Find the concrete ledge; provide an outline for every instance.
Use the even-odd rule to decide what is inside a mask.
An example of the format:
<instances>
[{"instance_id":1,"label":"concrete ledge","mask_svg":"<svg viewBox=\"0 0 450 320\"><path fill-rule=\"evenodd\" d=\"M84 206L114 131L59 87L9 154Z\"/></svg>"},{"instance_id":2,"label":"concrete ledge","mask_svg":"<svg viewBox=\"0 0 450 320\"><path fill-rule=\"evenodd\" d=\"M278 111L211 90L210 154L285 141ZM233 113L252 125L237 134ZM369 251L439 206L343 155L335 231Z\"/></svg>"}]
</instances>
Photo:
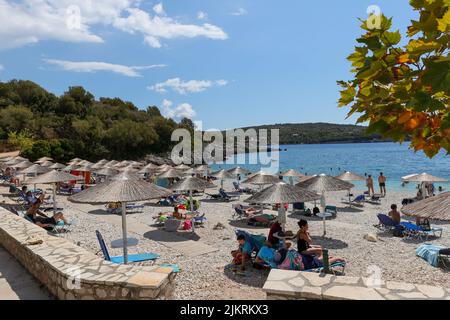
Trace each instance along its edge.
<instances>
[{"instance_id":1,"label":"concrete ledge","mask_svg":"<svg viewBox=\"0 0 450 320\"><path fill-rule=\"evenodd\" d=\"M267 295L267 299L286 300L392 300L419 299L450 300L450 290L439 287L395 282L386 282L382 281L377 285L371 285L371 281L367 278L357 277L335 276L316 273L273 269L270 273L268 278L263 288Z\"/></svg>"},{"instance_id":2,"label":"concrete ledge","mask_svg":"<svg viewBox=\"0 0 450 320\"><path fill-rule=\"evenodd\" d=\"M170 268L163 268L155 266L118 265L107 261L65 239L48 234L45 230L10 212L0 206L0 244L26 268L29 272L53 294L60 299L167 299L172 297L174 286L175 275ZM32 239L40 239L44 242L35 245L27 244Z\"/></svg>"}]
</instances>

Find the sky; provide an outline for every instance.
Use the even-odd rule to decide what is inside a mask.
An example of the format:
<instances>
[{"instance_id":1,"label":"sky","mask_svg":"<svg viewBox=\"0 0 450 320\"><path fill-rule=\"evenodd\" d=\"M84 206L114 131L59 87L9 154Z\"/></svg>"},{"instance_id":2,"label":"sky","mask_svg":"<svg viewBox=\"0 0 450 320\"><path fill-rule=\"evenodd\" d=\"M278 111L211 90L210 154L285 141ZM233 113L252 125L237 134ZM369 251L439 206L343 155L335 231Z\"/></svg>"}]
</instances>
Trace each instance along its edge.
<instances>
[{"instance_id":1,"label":"sky","mask_svg":"<svg viewBox=\"0 0 450 320\"><path fill-rule=\"evenodd\" d=\"M322 0L318 1L292 0L175 0L155 1L131 0L0 0L0 82L15 79L32 80L57 95L61 95L71 86L81 85L97 97L117 97L132 102L141 109L156 104L164 115L179 120L185 116L203 123L203 129L225 129L264 124L318 122L355 123L355 117L346 119L347 109L336 107L340 91L335 81L351 79L350 65L345 59L352 51L361 32L359 18L367 18L367 7L377 5L386 16L394 18L393 26L403 34L412 19L418 17L406 0Z\"/></svg>"}]
</instances>

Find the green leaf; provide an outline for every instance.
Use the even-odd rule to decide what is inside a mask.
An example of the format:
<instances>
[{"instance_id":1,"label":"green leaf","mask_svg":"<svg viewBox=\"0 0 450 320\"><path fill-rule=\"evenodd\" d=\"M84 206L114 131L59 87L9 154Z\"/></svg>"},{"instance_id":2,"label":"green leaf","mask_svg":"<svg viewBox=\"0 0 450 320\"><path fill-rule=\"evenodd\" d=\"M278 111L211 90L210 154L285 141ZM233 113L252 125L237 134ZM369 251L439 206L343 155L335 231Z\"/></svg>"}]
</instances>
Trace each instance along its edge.
<instances>
[{"instance_id":1,"label":"green leaf","mask_svg":"<svg viewBox=\"0 0 450 320\"><path fill-rule=\"evenodd\" d=\"M382 39L383 43L388 46L397 45L401 40L401 35L399 30L395 31L397 32L385 32Z\"/></svg>"},{"instance_id":2,"label":"green leaf","mask_svg":"<svg viewBox=\"0 0 450 320\"><path fill-rule=\"evenodd\" d=\"M423 77L423 84L431 86L434 92L444 91L450 93L450 62L440 62L438 63L432 62L427 64L427 68L428 67Z\"/></svg>"}]
</instances>

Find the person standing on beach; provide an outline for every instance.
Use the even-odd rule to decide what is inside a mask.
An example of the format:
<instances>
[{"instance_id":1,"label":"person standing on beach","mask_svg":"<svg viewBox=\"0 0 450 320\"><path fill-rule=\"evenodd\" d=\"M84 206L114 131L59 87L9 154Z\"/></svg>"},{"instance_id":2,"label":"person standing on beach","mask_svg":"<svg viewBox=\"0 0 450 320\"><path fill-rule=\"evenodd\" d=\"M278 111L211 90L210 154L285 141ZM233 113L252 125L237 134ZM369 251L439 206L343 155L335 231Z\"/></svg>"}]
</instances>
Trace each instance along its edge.
<instances>
[{"instance_id":1,"label":"person standing on beach","mask_svg":"<svg viewBox=\"0 0 450 320\"><path fill-rule=\"evenodd\" d=\"M380 189L380 194L381 192L382 196L386 196L386 178L381 171L380 174L378 178L379 185Z\"/></svg>"},{"instance_id":2,"label":"person standing on beach","mask_svg":"<svg viewBox=\"0 0 450 320\"><path fill-rule=\"evenodd\" d=\"M368 175L368 178L366 180L366 185L368 189L369 196L373 195L374 193L374 189L373 180L371 175Z\"/></svg>"}]
</instances>

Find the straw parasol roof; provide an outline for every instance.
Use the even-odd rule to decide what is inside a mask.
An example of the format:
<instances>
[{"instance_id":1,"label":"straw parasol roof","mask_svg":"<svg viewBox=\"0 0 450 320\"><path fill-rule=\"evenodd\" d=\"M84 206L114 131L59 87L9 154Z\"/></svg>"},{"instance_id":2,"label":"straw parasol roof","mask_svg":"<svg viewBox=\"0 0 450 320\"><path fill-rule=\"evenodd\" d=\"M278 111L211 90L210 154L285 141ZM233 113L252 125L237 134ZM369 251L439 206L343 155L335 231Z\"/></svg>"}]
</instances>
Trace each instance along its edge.
<instances>
[{"instance_id":1,"label":"straw parasol roof","mask_svg":"<svg viewBox=\"0 0 450 320\"><path fill-rule=\"evenodd\" d=\"M58 163L54 163L54 164L46 168L53 169L62 169L66 167L64 164Z\"/></svg>"},{"instance_id":2,"label":"straw parasol roof","mask_svg":"<svg viewBox=\"0 0 450 320\"><path fill-rule=\"evenodd\" d=\"M16 156L15 158L14 156L14 159L22 161L27 160L29 159L20 156Z\"/></svg>"},{"instance_id":3,"label":"straw parasol roof","mask_svg":"<svg viewBox=\"0 0 450 320\"><path fill-rule=\"evenodd\" d=\"M177 178L185 176L183 175L185 174L181 171L172 168L158 175L158 178Z\"/></svg>"},{"instance_id":4,"label":"straw parasol roof","mask_svg":"<svg viewBox=\"0 0 450 320\"><path fill-rule=\"evenodd\" d=\"M228 179L235 179L235 176L227 171L223 169L212 173L211 172L211 176L215 177L215 178L223 180Z\"/></svg>"},{"instance_id":5,"label":"straw parasol roof","mask_svg":"<svg viewBox=\"0 0 450 320\"><path fill-rule=\"evenodd\" d=\"M16 168L20 169L29 167L33 165L33 163L27 160L23 160L25 161L22 161L12 166L15 168Z\"/></svg>"},{"instance_id":6,"label":"straw parasol roof","mask_svg":"<svg viewBox=\"0 0 450 320\"><path fill-rule=\"evenodd\" d=\"M191 168L185 171L183 171L183 173L185 176L199 174L203 172L202 170L199 170L195 168Z\"/></svg>"},{"instance_id":7,"label":"straw parasol roof","mask_svg":"<svg viewBox=\"0 0 450 320\"><path fill-rule=\"evenodd\" d=\"M239 166L236 167L228 170L229 174L230 173L233 175L237 176L238 175L246 175L251 174L251 171L248 170Z\"/></svg>"},{"instance_id":8,"label":"straw parasol roof","mask_svg":"<svg viewBox=\"0 0 450 320\"><path fill-rule=\"evenodd\" d=\"M400 179L405 180L414 176L419 175L416 173L414 174L410 174L402 177L402 178Z\"/></svg>"},{"instance_id":9,"label":"straw parasol roof","mask_svg":"<svg viewBox=\"0 0 450 320\"><path fill-rule=\"evenodd\" d=\"M314 192L309 191L305 189L282 182L278 182L267 188L257 193L245 200L245 202L252 203L268 204L287 203L307 202L320 199L321 197L320 195Z\"/></svg>"},{"instance_id":10,"label":"straw parasol roof","mask_svg":"<svg viewBox=\"0 0 450 320\"><path fill-rule=\"evenodd\" d=\"M93 163L87 160L83 160L77 163L77 164L81 166L89 166L93 165Z\"/></svg>"},{"instance_id":11,"label":"straw parasol roof","mask_svg":"<svg viewBox=\"0 0 450 320\"><path fill-rule=\"evenodd\" d=\"M204 190L209 188L213 188L216 186L204 180L194 177L188 177L176 183L169 187L171 190L178 191L200 190Z\"/></svg>"},{"instance_id":12,"label":"straw parasol roof","mask_svg":"<svg viewBox=\"0 0 450 320\"><path fill-rule=\"evenodd\" d=\"M431 175L427 173L420 173L422 174L413 175L408 177L403 181L412 182L450 182L448 179L438 177Z\"/></svg>"},{"instance_id":13,"label":"straw parasol roof","mask_svg":"<svg viewBox=\"0 0 450 320\"><path fill-rule=\"evenodd\" d=\"M5 162L5 165L10 166L12 166L19 163L23 161L24 160L14 159L10 159L12 160L7 160L9 161Z\"/></svg>"},{"instance_id":14,"label":"straw parasol roof","mask_svg":"<svg viewBox=\"0 0 450 320\"><path fill-rule=\"evenodd\" d=\"M79 165L79 168L74 170L77 170L75 171L86 172L90 172L94 169L92 169L92 165L88 164L83 164L85 165Z\"/></svg>"},{"instance_id":15,"label":"straw parasol roof","mask_svg":"<svg viewBox=\"0 0 450 320\"><path fill-rule=\"evenodd\" d=\"M83 160L83 159L78 158L74 158L69 161L71 162L79 162Z\"/></svg>"},{"instance_id":16,"label":"straw parasol roof","mask_svg":"<svg viewBox=\"0 0 450 320\"><path fill-rule=\"evenodd\" d=\"M402 213L409 216L417 217L435 220L450 221L450 192L446 192L435 196L410 204L406 206L401 209Z\"/></svg>"},{"instance_id":17,"label":"straw parasol roof","mask_svg":"<svg viewBox=\"0 0 450 320\"><path fill-rule=\"evenodd\" d=\"M39 164L46 161L53 161L53 159L49 157L42 157L40 158L36 161L34 162Z\"/></svg>"},{"instance_id":18,"label":"straw parasol roof","mask_svg":"<svg viewBox=\"0 0 450 320\"><path fill-rule=\"evenodd\" d=\"M305 177L305 175L295 170L291 169L281 173L280 175L284 177Z\"/></svg>"},{"instance_id":19,"label":"straw parasol roof","mask_svg":"<svg viewBox=\"0 0 450 320\"><path fill-rule=\"evenodd\" d=\"M62 171L51 170L51 171L45 173L41 175L35 177L27 181L27 183L34 184L47 184L51 183L64 182L72 180L80 180L85 179L81 176L75 176Z\"/></svg>"},{"instance_id":20,"label":"straw parasol roof","mask_svg":"<svg viewBox=\"0 0 450 320\"><path fill-rule=\"evenodd\" d=\"M120 172L116 169L108 167L104 167L104 168L97 171L94 171L95 174L105 176L112 176L117 174Z\"/></svg>"},{"instance_id":21,"label":"straw parasol roof","mask_svg":"<svg viewBox=\"0 0 450 320\"><path fill-rule=\"evenodd\" d=\"M14 157L9 156L7 157L2 158L1 157L0 162L7 162L14 159L12 158Z\"/></svg>"},{"instance_id":22,"label":"straw parasol roof","mask_svg":"<svg viewBox=\"0 0 450 320\"><path fill-rule=\"evenodd\" d=\"M64 171L69 171L78 170L81 166L77 164L71 164L63 168Z\"/></svg>"},{"instance_id":23,"label":"straw parasol roof","mask_svg":"<svg viewBox=\"0 0 450 320\"><path fill-rule=\"evenodd\" d=\"M167 164L163 164L159 166L158 167L158 171L166 171L172 169L173 169L173 167Z\"/></svg>"},{"instance_id":24,"label":"straw parasol roof","mask_svg":"<svg viewBox=\"0 0 450 320\"><path fill-rule=\"evenodd\" d=\"M112 160L110 161L105 163L104 165L108 167L112 167L114 166L118 163L120 163L116 160Z\"/></svg>"},{"instance_id":25,"label":"straw parasol roof","mask_svg":"<svg viewBox=\"0 0 450 320\"><path fill-rule=\"evenodd\" d=\"M340 175L336 176L336 178L345 181L362 181L366 180L365 177L352 173L348 171Z\"/></svg>"},{"instance_id":26,"label":"straw parasol roof","mask_svg":"<svg viewBox=\"0 0 450 320\"><path fill-rule=\"evenodd\" d=\"M20 171L21 174L40 174L45 173L51 170L47 167L42 167L41 165L37 164L33 164L33 165L26 168Z\"/></svg>"},{"instance_id":27,"label":"straw parasol roof","mask_svg":"<svg viewBox=\"0 0 450 320\"><path fill-rule=\"evenodd\" d=\"M348 190L354 187L354 185L348 182L338 179L334 177L323 174L318 175L298 183L296 186L301 187L313 192L322 193L328 191L337 191Z\"/></svg>"},{"instance_id":28,"label":"straw parasol roof","mask_svg":"<svg viewBox=\"0 0 450 320\"><path fill-rule=\"evenodd\" d=\"M184 164L181 164L174 167L174 168L178 170L184 170L182 171L190 169L190 167Z\"/></svg>"},{"instance_id":29,"label":"straw parasol roof","mask_svg":"<svg viewBox=\"0 0 450 320\"><path fill-rule=\"evenodd\" d=\"M243 183L255 184L256 185L274 184L280 182L280 178L276 176L262 171L259 171L249 176Z\"/></svg>"},{"instance_id":30,"label":"straw parasol roof","mask_svg":"<svg viewBox=\"0 0 450 320\"><path fill-rule=\"evenodd\" d=\"M205 164L201 165L199 165L193 168L200 171L204 171L209 170L209 166Z\"/></svg>"},{"instance_id":31,"label":"straw parasol roof","mask_svg":"<svg viewBox=\"0 0 450 320\"><path fill-rule=\"evenodd\" d=\"M105 182L89 188L68 198L71 202L92 203L123 202L142 201L152 199L158 199L172 194L172 191L155 185L140 179L136 179L134 175L126 173L121 173L109 179Z\"/></svg>"},{"instance_id":32,"label":"straw parasol roof","mask_svg":"<svg viewBox=\"0 0 450 320\"><path fill-rule=\"evenodd\" d=\"M40 166L48 167L54 164L53 162L49 161L45 161L38 164L42 165Z\"/></svg>"},{"instance_id":33,"label":"straw parasol roof","mask_svg":"<svg viewBox=\"0 0 450 320\"><path fill-rule=\"evenodd\" d=\"M98 163L98 162L90 166L91 169L95 170L104 168L106 166L102 163Z\"/></svg>"}]
</instances>

